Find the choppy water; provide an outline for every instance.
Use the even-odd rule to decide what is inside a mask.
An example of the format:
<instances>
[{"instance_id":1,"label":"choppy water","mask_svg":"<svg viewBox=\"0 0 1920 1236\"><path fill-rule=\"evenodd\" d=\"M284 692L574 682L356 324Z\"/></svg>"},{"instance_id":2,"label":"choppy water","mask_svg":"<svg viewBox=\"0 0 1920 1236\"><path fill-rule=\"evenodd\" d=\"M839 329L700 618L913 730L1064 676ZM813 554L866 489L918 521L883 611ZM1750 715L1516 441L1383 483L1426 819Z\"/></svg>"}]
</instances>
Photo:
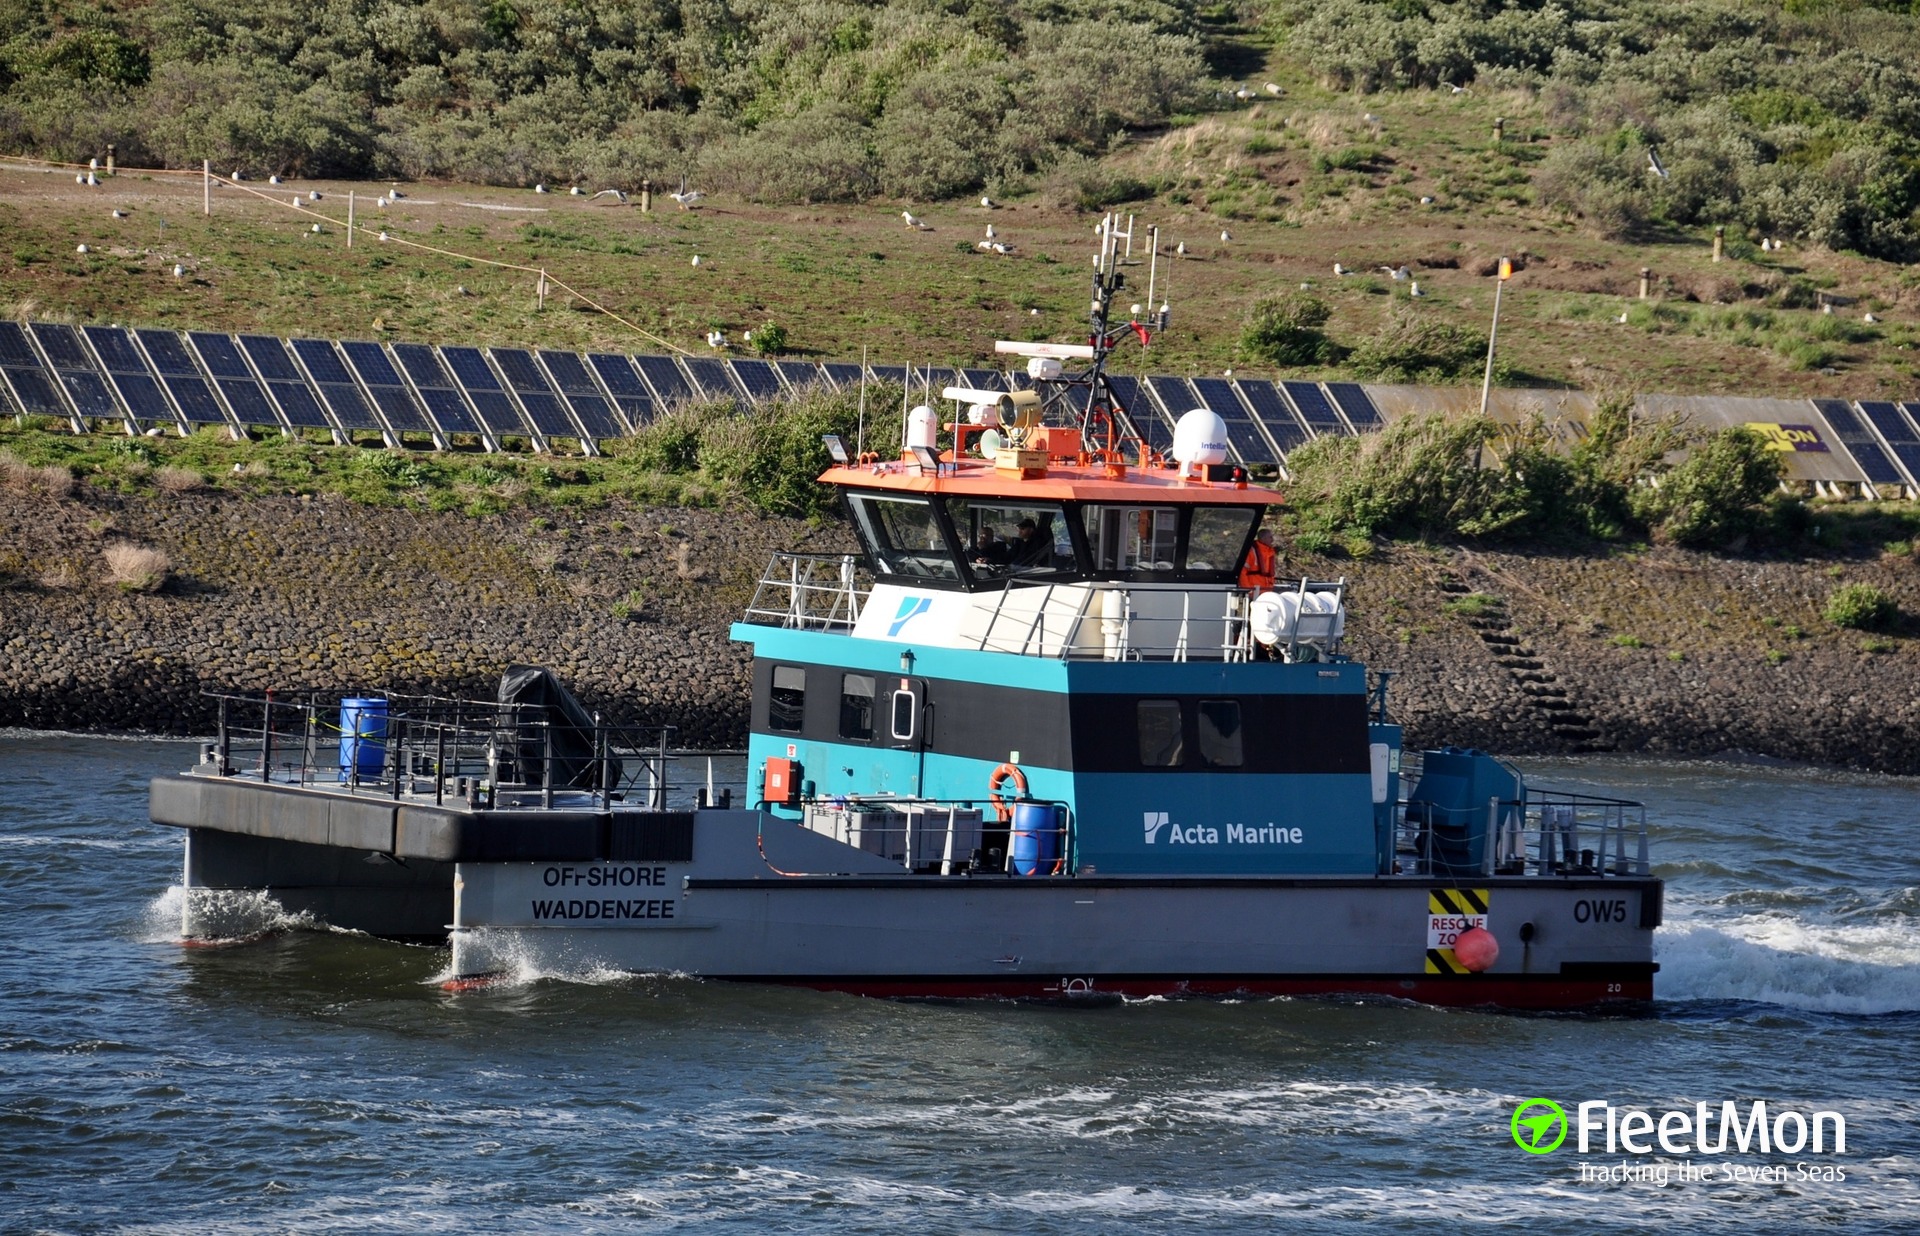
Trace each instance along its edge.
<instances>
[{"instance_id":1,"label":"choppy water","mask_svg":"<svg viewBox=\"0 0 1920 1236\"><path fill-rule=\"evenodd\" d=\"M1543 1230L1920 1229L1920 786L1905 781L1777 768L1600 760L1526 765L1531 781L1647 799L1654 807L1658 868L1670 881L1655 1015L1637 1019L1530 1017L1348 1001L1147 1002L1089 1007L911 1004L677 980L535 975L483 994L446 995L435 984L445 952L297 929L228 950L183 950L170 940L180 838L145 820L145 779L191 760L186 744L0 734L0 1231L788 1231L1446 1230L1483 1224ZM1515 1105L1534 1096L1664 1109L1732 1099L1843 1113L1850 1143L1845 1156L1730 1154L1719 1161L1786 1167L1787 1183L1738 1181L1582 1183L1580 1165L1618 1165L1624 1155L1522 1154L1509 1133ZM1798 1180L1795 1163L1839 1165L1845 1182Z\"/></svg>"}]
</instances>

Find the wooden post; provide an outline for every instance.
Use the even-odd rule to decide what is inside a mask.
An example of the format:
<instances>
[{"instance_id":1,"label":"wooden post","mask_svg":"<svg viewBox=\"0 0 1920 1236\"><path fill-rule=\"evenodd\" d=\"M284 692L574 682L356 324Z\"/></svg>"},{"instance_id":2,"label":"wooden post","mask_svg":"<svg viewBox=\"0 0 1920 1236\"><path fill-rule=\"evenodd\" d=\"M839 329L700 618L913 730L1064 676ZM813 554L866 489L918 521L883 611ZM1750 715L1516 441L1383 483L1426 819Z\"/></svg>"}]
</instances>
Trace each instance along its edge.
<instances>
[{"instance_id":1,"label":"wooden post","mask_svg":"<svg viewBox=\"0 0 1920 1236\"><path fill-rule=\"evenodd\" d=\"M1639 298L1643 300L1648 299L1650 295L1650 288L1651 270L1647 266L1640 269Z\"/></svg>"},{"instance_id":2,"label":"wooden post","mask_svg":"<svg viewBox=\"0 0 1920 1236\"><path fill-rule=\"evenodd\" d=\"M652 201L651 179L643 179L640 194L640 210L644 213L650 212Z\"/></svg>"},{"instance_id":3,"label":"wooden post","mask_svg":"<svg viewBox=\"0 0 1920 1236\"><path fill-rule=\"evenodd\" d=\"M110 177L115 174L116 146L110 143L106 147L106 174Z\"/></svg>"},{"instance_id":4,"label":"wooden post","mask_svg":"<svg viewBox=\"0 0 1920 1236\"><path fill-rule=\"evenodd\" d=\"M355 191L350 188L349 193L346 246L350 250L353 246L355 223Z\"/></svg>"},{"instance_id":5,"label":"wooden post","mask_svg":"<svg viewBox=\"0 0 1920 1236\"><path fill-rule=\"evenodd\" d=\"M1711 260L1715 263L1722 261L1725 226L1717 225L1714 230L1714 234Z\"/></svg>"},{"instance_id":6,"label":"wooden post","mask_svg":"<svg viewBox=\"0 0 1920 1236\"><path fill-rule=\"evenodd\" d=\"M1496 117L1493 123L1492 137L1492 141L1497 144L1504 141L1504 117Z\"/></svg>"},{"instance_id":7,"label":"wooden post","mask_svg":"<svg viewBox=\"0 0 1920 1236\"><path fill-rule=\"evenodd\" d=\"M210 160L203 160L203 216L211 216L211 192L212 180L210 168Z\"/></svg>"},{"instance_id":8,"label":"wooden post","mask_svg":"<svg viewBox=\"0 0 1920 1236\"><path fill-rule=\"evenodd\" d=\"M548 283L546 271L542 269L539 274L536 287L539 309L544 311L544 306L548 293Z\"/></svg>"}]
</instances>

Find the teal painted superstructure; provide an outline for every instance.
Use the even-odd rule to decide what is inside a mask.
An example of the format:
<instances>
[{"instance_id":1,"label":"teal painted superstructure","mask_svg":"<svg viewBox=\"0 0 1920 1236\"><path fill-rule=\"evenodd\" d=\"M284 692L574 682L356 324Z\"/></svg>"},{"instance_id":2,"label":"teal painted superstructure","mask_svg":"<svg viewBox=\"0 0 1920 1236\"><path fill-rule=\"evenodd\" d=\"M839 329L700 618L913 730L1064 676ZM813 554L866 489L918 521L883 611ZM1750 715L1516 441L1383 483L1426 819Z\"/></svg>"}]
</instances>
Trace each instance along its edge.
<instances>
[{"instance_id":1,"label":"teal painted superstructure","mask_svg":"<svg viewBox=\"0 0 1920 1236\"><path fill-rule=\"evenodd\" d=\"M1084 874L1361 875L1382 871L1391 843L1387 763L1397 768L1398 728L1365 723L1365 669L1353 662L1069 661L976 650L912 645L831 633L741 623L731 631L766 665L820 666L873 676L879 683L878 725L871 743L776 731L761 725L765 705L757 700L748 763L757 778L769 759L799 762L798 788L808 799L909 799L986 804L990 780L1001 763L1016 764L1027 783L1025 798L1060 803L1068 809L1071 868ZM1010 688L1084 700L1259 696L1320 697L1314 709L1345 702L1325 714L1354 731L1331 740L1345 758L1340 771L1244 771L1229 769L1079 767L1071 754L1104 745L1123 753L1134 747L1132 714L1091 717L1082 710L1050 758L1012 747L982 749L991 736L957 744L942 710L943 696L963 685ZM927 714L925 731L912 744L888 742L886 697L901 686L911 688ZM1284 737L1250 730L1240 737L1248 751ZM1391 754L1374 752L1371 744L1391 744ZM1094 731L1125 728L1120 738Z\"/></svg>"}]
</instances>

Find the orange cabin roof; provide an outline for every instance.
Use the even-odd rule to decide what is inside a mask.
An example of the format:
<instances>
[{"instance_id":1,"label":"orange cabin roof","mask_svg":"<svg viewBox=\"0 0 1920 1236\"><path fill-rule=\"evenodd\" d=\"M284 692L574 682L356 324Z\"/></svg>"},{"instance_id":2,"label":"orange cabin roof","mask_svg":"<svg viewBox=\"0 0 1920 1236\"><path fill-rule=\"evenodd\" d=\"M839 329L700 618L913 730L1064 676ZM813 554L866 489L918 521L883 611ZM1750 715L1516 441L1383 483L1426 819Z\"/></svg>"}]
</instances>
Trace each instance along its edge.
<instances>
[{"instance_id":1,"label":"orange cabin roof","mask_svg":"<svg viewBox=\"0 0 1920 1236\"><path fill-rule=\"evenodd\" d=\"M913 460L890 460L878 464L833 466L820 476L821 481L850 488L963 496L1164 505L1277 505L1283 500L1279 492L1252 484L1179 478L1172 469L1127 467L1122 477L1110 477L1104 465L1049 462L1043 476L1025 478L997 470L990 462L973 460L955 461L942 457L939 477L925 475Z\"/></svg>"}]
</instances>

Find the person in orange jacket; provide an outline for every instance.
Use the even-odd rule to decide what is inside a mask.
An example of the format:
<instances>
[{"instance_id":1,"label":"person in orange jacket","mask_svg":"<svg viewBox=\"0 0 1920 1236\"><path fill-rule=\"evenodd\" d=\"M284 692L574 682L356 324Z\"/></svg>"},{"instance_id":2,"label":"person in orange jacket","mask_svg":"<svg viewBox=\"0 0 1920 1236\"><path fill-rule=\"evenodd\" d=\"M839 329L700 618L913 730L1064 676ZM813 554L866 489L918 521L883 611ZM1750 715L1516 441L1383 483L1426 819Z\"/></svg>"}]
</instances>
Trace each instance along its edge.
<instances>
[{"instance_id":1,"label":"person in orange jacket","mask_svg":"<svg viewBox=\"0 0 1920 1236\"><path fill-rule=\"evenodd\" d=\"M1240 573L1239 585L1255 594L1272 589L1276 580L1278 558L1271 531L1263 527L1257 533Z\"/></svg>"}]
</instances>

